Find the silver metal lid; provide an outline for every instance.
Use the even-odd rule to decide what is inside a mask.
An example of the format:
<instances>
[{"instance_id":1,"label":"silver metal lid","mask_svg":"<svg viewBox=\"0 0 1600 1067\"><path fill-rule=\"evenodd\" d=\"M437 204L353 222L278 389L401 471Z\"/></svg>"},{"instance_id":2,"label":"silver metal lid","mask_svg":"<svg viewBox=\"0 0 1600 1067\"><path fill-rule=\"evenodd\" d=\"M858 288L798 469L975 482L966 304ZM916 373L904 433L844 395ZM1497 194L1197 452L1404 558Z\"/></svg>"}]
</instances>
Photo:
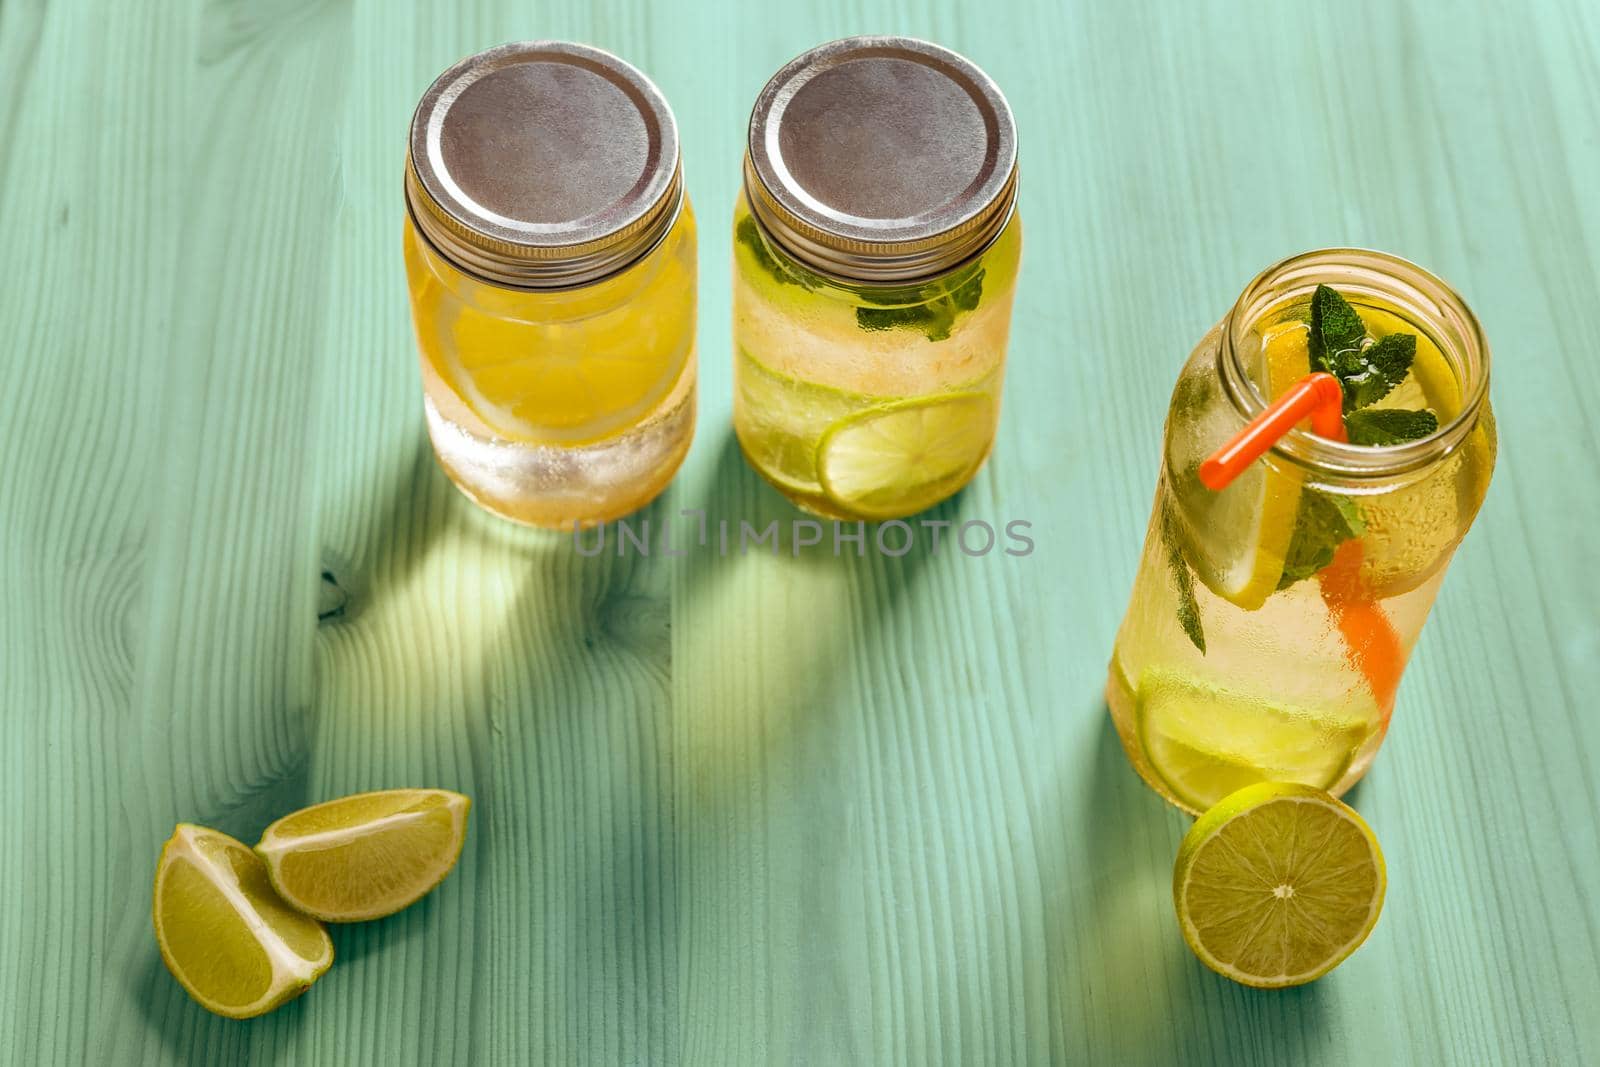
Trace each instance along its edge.
<instances>
[{"instance_id":1,"label":"silver metal lid","mask_svg":"<svg viewBox=\"0 0 1600 1067\"><path fill-rule=\"evenodd\" d=\"M569 42L537 41L503 45L464 59L441 74L418 103L411 125L406 182L407 206L423 235L460 268L497 283L527 288L559 288L587 283L626 267L651 249L669 231L681 208L683 191L678 132L665 98L640 71L605 51Z\"/></svg>"},{"instance_id":2,"label":"silver metal lid","mask_svg":"<svg viewBox=\"0 0 1600 1067\"><path fill-rule=\"evenodd\" d=\"M1015 124L1003 94L984 72L961 55L933 44L905 37L861 36L830 42L802 54L778 71L759 95L750 119L744 185L754 215L784 248L809 267L848 279L875 282L903 281L938 273L976 255L1001 232L1014 209L1017 181Z\"/></svg>"}]
</instances>

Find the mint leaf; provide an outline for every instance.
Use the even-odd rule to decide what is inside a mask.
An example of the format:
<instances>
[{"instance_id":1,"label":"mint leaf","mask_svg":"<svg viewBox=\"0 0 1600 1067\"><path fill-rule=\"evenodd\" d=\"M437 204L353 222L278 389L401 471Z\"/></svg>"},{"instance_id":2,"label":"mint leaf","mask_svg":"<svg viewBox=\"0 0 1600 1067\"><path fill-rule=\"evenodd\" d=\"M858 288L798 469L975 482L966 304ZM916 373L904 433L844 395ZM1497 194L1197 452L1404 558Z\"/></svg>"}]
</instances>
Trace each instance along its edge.
<instances>
[{"instance_id":1,"label":"mint leaf","mask_svg":"<svg viewBox=\"0 0 1600 1067\"><path fill-rule=\"evenodd\" d=\"M908 290L864 291L859 296L869 305L856 308L858 327L869 331L908 328L924 333L932 342L948 339L958 316L977 307L981 299L984 271L981 267L952 285L947 281Z\"/></svg>"},{"instance_id":2,"label":"mint leaf","mask_svg":"<svg viewBox=\"0 0 1600 1067\"><path fill-rule=\"evenodd\" d=\"M1349 357L1352 352L1359 354L1359 345L1365 335L1365 326L1351 305L1331 287L1319 284L1314 292L1311 302L1308 344L1312 369L1326 371L1344 379L1341 369L1350 370Z\"/></svg>"},{"instance_id":3,"label":"mint leaf","mask_svg":"<svg viewBox=\"0 0 1600 1067\"><path fill-rule=\"evenodd\" d=\"M747 248L762 271L781 284L793 284L809 291L817 287L814 281L802 274L788 268L773 256L753 215L744 215L736 225L736 241Z\"/></svg>"},{"instance_id":4,"label":"mint leaf","mask_svg":"<svg viewBox=\"0 0 1600 1067\"><path fill-rule=\"evenodd\" d=\"M953 288L950 293L950 299L955 308L962 311L969 311L976 308L981 298L984 275L984 269L978 269L969 277Z\"/></svg>"},{"instance_id":5,"label":"mint leaf","mask_svg":"<svg viewBox=\"0 0 1600 1067\"><path fill-rule=\"evenodd\" d=\"M942 331L942 336L948 336L948 325L940 323L936 314L926 304L901 307L882 307L858 306L856 312L857 326L866 331L878 331L899 328L908 328L933 334Z\"/></svg>"},{"instance_id":6,"label":"mint leaf","mask_svg":"<svg viewBox=\"0 0 1600 1067\"><path fill-rule=\"evenodd\" d=\"M1279 591L1315 574L1332 562L1336 549L1346 540L1361 536L1365 531L1365 524L1354 502L1343 496L1306 489L1301 494L1295 527L1285 559L1284 570L1277 587Z\"/></svg>"},{"instance_id":7,"label":"mint leaf","mask_svg":"<svg viewBox=\"0 0 1600 1067\"><path fill-rule=\"evenodd\" d=\"M1344 417L1349 443L1360 445L1379 446L1396 445L1428 436L1438 429L1438 419L1431 410L1390 409L1353 410Z\"/></svg>"},{"instance_id":8,"label":"mint leaf","mask_svg":"<svg viewBox=\"0 0 1600 1067\"><path fill-rule=\"evenodd\" d=\"M1181 628L1202 655L1206 654L1206 644L1191 572L1182 548L1182 535L1173 506L1169 500L1163 502L1161 518L1161 536L1178 597L1177 618Z\"/></svg>"},{"instance_id":9,"label":"mint leaf","mask_svg":"<svg viewBox=\"0 0 1600 1067\"><path fill-rule=\"evenodd\" d=\"M1409 374L1416 356L1417 338L1414 334L1392 333L1362 348L1366 332L1360 316L1342 296L1326 285L1319 285L1311 298L1309 346L1313 367L1335 375L1340 380L1347 434L1352 443L1368 445L1392 445L1426 436L1437 429L1437 418L1429 411L1371 411L1365 410L1391 393Z\"/></svg>"},{"instance_id":10,"label":"mint leaf","mask_svg":"<svg viewBox=\"0 0 1600 1067\"><path fill-rule=\"evenodd\" d=\"M1415 357L1417 339L1414 334L1390 334L1355 355L1348 373L1340 375L1345 394L1343 407L1347 413L1377 402L1387 395L1406 378Z\"/></svg>"},{"instance_id":11,"label":"mint leaf","mask_svg":"<svg viewBox=\"0 0 1600 1067\"><path fill-rule=\"evenodd\" d=\"M861 329L869 331L908 329L923 333L933 342L948 339L959 315L976 308L981 298L985 270L975 264L953 276L930 285L859 291L855 294L865 304L856 308L856 320ZM753 215L744 215L735 226L735 240L748 250L760 270L780 284L795 285L809 292L822 288L827 280L775 256Z\"/></svg>"},{"instance_id":12,"label":"mint leaf","mask_svg":"<svg viewBox=\"0 0 1600 1067\"><path fill-rule=\"evenodd\" d=\"M1414 334L1395 333L1379 339L1363 353L1369 364L1386 385L1382 393L1372 399L1379 399L1405 380L1414 362L1418 339Z\"/></svg>"}]
</instances>

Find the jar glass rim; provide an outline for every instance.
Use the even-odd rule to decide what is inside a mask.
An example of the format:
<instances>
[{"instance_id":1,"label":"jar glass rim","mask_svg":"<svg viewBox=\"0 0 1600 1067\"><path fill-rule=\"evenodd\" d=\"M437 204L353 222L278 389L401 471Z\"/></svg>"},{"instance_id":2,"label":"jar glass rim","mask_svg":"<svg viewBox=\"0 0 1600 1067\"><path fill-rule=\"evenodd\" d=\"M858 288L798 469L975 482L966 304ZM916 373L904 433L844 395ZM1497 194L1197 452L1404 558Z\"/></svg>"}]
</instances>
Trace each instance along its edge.
<instances>
[{"instance_id":1,"label":"jar glass rim","mask_svg":"<svg viewBox=\"0 0 1600 1067\"><path fill-rule=\"evenodd\" d=\"M1245 334L1266 312L1303 293L1308 297L1317 284L1327 284L1343 292L1365 293L1385 298L1429 328L1462 388L1461 410L1429 436L1394 446L1368 446L1328 440L1296 427L1273 447L1274 454L1299 466L1342 478L1388 478L1432 465L1454 452L1474 429L1489 392L1490 349L1479 322L1463 299L1442 279L1406 259L1379 251L1349 247L1332 247L1297 254L1266 268L1245 287L1223 322L1217 367L1225 390L1238 413L1248 422L1269 404L1241 356Z\"/></svg>"}]
</instances>

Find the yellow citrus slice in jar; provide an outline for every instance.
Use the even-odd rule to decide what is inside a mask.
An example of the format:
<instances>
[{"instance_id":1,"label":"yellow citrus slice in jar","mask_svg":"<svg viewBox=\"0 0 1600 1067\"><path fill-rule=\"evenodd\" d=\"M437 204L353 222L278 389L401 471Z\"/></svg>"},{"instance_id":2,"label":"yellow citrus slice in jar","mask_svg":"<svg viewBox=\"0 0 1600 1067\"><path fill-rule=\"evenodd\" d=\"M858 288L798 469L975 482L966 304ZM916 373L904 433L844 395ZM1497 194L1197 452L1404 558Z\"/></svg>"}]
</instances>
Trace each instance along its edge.
<instances>
[{"instance_id":1,"label":"yellow citrus slice in jar","mask_svg":"<svg viewBox=\"0 0 1600 1067\"><path fill-rule=\"evenodd\" d=\"M1452 455L1401 484L1363 496L1361 506L1365 527L1361 573L1362 588L1375 599L1399 596L1420 587L1444 568L1485 497L1494 463L1493 437L1488 418L1483 418ZM1384 310L1362 309L1375 337L1400 332L1417 335L1416 354L1408 377L1375 406L1379 408L1424 409L1434 411L1442 427L1461 412L1464 400L1456 370L1432 338L1404 319Z\"/></svg>"},{"instance_id":2,"label":"yellow citrus slice in jar","mask_svg":"<svg viewBox=\"0 0 1600 1067\"><path fill-rule=\"evenodd\" d=\"M425 247L407 252L428 258L427 269L453 279L453 287L418 295L414 311L420 344L431 368L494 435L515 442L573 447L610 438L647 418L673 390L693 355L695 329L695 282L692 259L679 253L693 246L693 224L686 205L682 219L660 248L632 267L590 286L547 292L511 289L468 278Z\"/></svg>"},{"instance_id":3,"label":"yellow citrus slice in jar","mask_svg":"<svg viewBox=\"0 0 1600 1067\"><path fill-rule=\"evenodd\" d=\"M1266 780L1292 781L1323 788L1334 788L1383 717L1376 705L1352 701L1339 709L1302 706L1229 689L1173 671L1150 669L1141 676L1136 696L1138 738L1153 769L1180 805L1198 813L1243 786Z\"/></svg>"},{"instance_id":4,"label":"yellow citrus slice in jar","mask_svg":"<svg viewBox=\"0 0 1600 1067\"><path fill-rule=\"evenodd\" d=\"M970 479L987 456L993 439L997 412L995 399L982 392L944 394L876 406L839 421L829 428L818 444L817 466L823 491L829 502L844 513L868 520L894 519L922 511L956 492Z\"/></svg>"},{"instance_id":5,"label":"yellow citrus slice in jar","mask_svg":"<svg viewBox=\"0 0 1600 1067\"><path fill-rule=\"evenodd\" d=\"M1295 525L1301 490L1299 474L1270 455L1253 464L1220 493L1203 489L1187 494L1179 511L1189 524L1187 553L1198 577L1214 594L1245 610L1257 610L1278 586ZM1306 326L1296 320L1270 326L1262 338L1259 380L1265 383L1271 400L1310 373Z\"/></svg>"}]
</instances>

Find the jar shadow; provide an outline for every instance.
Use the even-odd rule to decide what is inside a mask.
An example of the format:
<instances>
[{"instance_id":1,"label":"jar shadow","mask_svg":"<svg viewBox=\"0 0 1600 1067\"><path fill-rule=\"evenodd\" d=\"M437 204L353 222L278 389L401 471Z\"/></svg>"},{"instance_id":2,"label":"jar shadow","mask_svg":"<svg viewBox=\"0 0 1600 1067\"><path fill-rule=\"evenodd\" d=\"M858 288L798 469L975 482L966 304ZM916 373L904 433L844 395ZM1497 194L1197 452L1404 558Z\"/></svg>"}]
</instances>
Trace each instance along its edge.
<instances>
[{"instance_id":1,"label":"jar shadow","mask_svg":"<svg viewBox=\"0 0 1600 1067\"><path fill-rule=\"evenodd\" d=\"M1075 888L1046 909L1051 997L1058 1003L1092 1005L1075 1034L1085 1045L1064 1051L1069 1059L1105 1055L1113 1062L1186 1062L1193 1059L1225 1061L1237 1055L1239 1034L1252 1032L1265 1047L1306 1052L1331 1043L1324 991L1319 982L1295 989L1264 991L1241 986L1209 970L1188 950L1177 924L1171 889L1173 864L1192 819L1149 789L1130 764L1103 699L1093 705L1102 722L1079 785L1070 774L1059 774L1055 787L1056 811L1082 811L1082 855L1072 856L1066 847L1041 860L1041 871L1051 871ZM1074 911L1087 896L1088 924Z\"/></svg>"},{"instance_id":2,"label":"jar shadow","mask_svg":"<svg viewBox=\"0 0 1600 1067\"><path fill-rule=\"evenodd\" d=\"M789 524L806 517L749 469L730 430L711 464L688 468L659 499L626 520L648 552L610 530L601 552L591 535L539 532L459 516L476 509L452 490L448 529L462 522L490 559L431 561L413 574L433 586L437 570L481 566L514 577L502 597L482 581L450 637L460 659L448 667L455 708L437 708L431 728L450 731L473 780L475 855L464 857L478 909L472 921L476 947L486 957L538 959L558 951L571 965L568 984L636 1020L640 1049L671 1049L678 1024L681 926L725 931L694 949L697 970L731 974L800 931L846 946L864 942L861 916L840 904L858 864L860 804L884 726L875 716L931 714L899 676L923 627L911 624L930 571L982 562L920 545L900 557L878 555L871 540L834 554L831 542L793 554ZM524 1007L492 991L473 1000L474 1019L514 1018ZM775 520L783 533L778 550L737 541L741 520L760 531ZM973 500L963 494L922 517L956 522ZM697 521L684 510L704 512L709 536L699 544ZM832 1016L848 1009L833 1002L804 1009ZM662 529L670 528L674 555L661 551ZM731 532L726 551L718 534L723 520ZM551 1018L583 1009L556 1004Z\"/></svg>"},{"instance_id":3,"label":"jar shadow","mask_svg":"<svg viewBox=\"0 0 1600 1067\"><path fill-rule=\"evenodd\" d=\"M341 544L324 543L319 552L319 594L317 599L319 626L352 622L368 609L375 608L387 592L403 587L430 553L436 541L454 527L473 541L487 540L491 533L481 529L473 513L479 511L452 485L436 461L430 441L419 419L409 434L411 440L394 451L396 458L375 474L383 483L369 496L370 506L345 506L359 525L353 537Z\"/></svg>"},{"instance_id":4,"label":"jar shadow","mask_svg":"<svg viewBox=\"0 0 1600 1067\"><path fill-rule=\"evenodd\" d=\"M958 615L967 576L939 572L983 563L920 544L902 557L878 555L870 525L861 555L851 543L834 555L830 522L823 521L825 543L794 552L790 524L811 520L749 467L731 431L722 439L703 504L709 517L779 525L784 540L778 551L698 550L682 561L673 609L672 764L676 893L682 904L681 972L702 977L683 991L686 1013L701 1040L727 1000L715 987L730 976L763 990L749 1033L780 1036L767 1058L780 1062L869 1063L879 1042L862 1003L873 995L873 947L914 941L918 927L900 908L905 896L921 892L916 874L885 857L915 853L946 809L925 793L938 778L929 749L947 743L942 717L966 699L948 680L960 677L965 627L986 623ZM969 494L919 517L950 520L975 504ZM818 1031L818 1019L837 1021Z\"/></svg>"},{"instance_id":5,"label":"jar shadow","mask_svg":"<svg viewBox=\"0 0 1600 1067\"><path fill-rule=\"evenodd\" d=\"M881 646L894 638L918 597L925 575L951 562L948 544L935 554L925 539L917 538L902 555L880 552L873 524L842 523L836 541L834 523L800 510L751 468L730 428L720 444L712 487L704 503L708 518L736 527L743 521L759 531L777 526L777 549L730 542L725 553L717 540L684 559L673 615L682 632L678 647L689 657L683 677L687 707L705 724L723 717L760 736L760 746L775 754L804 734L828 735L841 727L840 718L859 711L837 696L869 687L875 665L886 660ZM911 520L957 522L964 502L960 494ZM796 541L799 530L821 541L804 547Z\"/></svg>"}]
</instances>

